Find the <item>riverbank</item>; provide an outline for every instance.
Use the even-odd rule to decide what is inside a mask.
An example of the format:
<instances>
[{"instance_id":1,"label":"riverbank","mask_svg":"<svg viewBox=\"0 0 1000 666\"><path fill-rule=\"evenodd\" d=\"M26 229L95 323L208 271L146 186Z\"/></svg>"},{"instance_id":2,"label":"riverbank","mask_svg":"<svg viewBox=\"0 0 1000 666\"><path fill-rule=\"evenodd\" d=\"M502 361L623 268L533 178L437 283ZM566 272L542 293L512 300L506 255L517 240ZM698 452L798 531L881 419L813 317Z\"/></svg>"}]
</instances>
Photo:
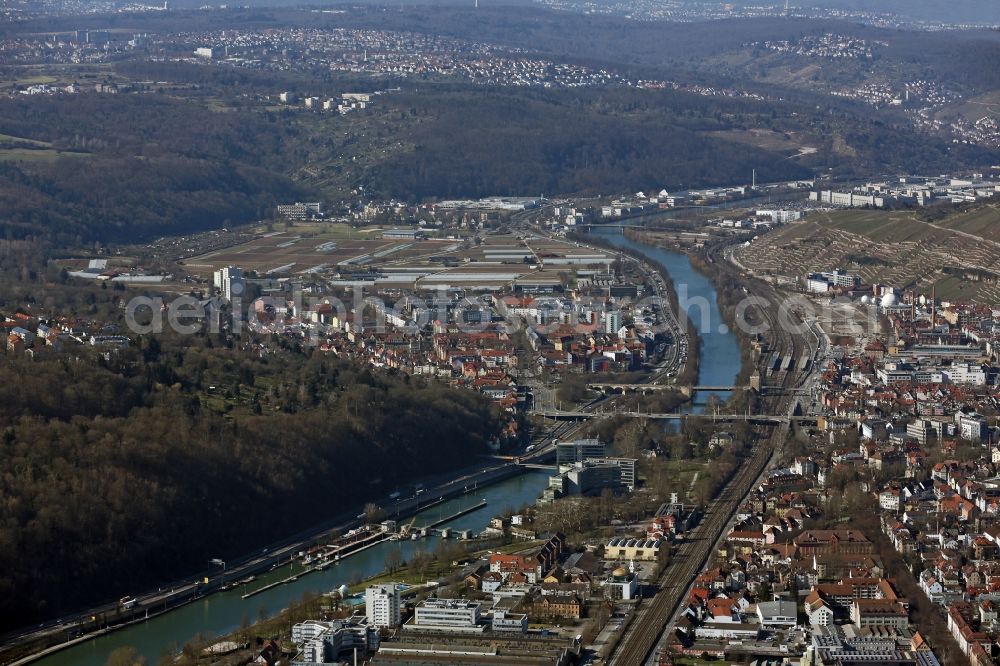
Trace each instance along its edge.
<instances>
[{"instance_id":1,"label":"riverbank","mask_svg":"<svg viewBox=\"0 0 1000 666\"><path fill-rule=\"evenodd\" d=\"M689 347L697 353L697 372L687 372L685 385L719 387L714 390L703 390L696 393L690 412L702 411L711 400L727 401L733 391L722 388L733 386L742 364L742 356L736 339L725 322L719 309L715 287L707 277L697 272L686 254L639 242L614 229L596 229L586 236L586 240L594 239L612 246L617 251L629 251L638 254L644 261L669 275L671 287L666 294L678 313L686 318L685 330L690 337Z\"/></svg>"},{"instance_id":2,"label":"riverbank","mask_svg":"<svg viewBox=\"0 0 1000 666\"><path fill-rule=\"evenodd\" d=\"M63 642L43 654L22 654L2 660L29 658L21 664L37 663L43 666L103 666L108 655L117 647L136 646L150 663L155 663L164 651L176 653L180 646L201 633L225 634L239 627L244 616L253 616L263 608L280 608L310 590L330 590L341 584L363 579L383 570L388 551L407 553L437 542L437 536L417 541L384 542L375 547L344 558L341 562L245 601L239 597L250 589L215 590L189 599L183 604L151 608L148 621L143 607L134 622L118 625L109 631L89 632L78 641L71 644ZM415 504L400 506L399 520L417 514L429 523L468 508L467 495L480 496L495 512L511 506L518 507L533 502L547 481L547 475L539 472L526 471L516 465L506 464L452 482L443 492L427 491L419 507ZM289 565L289 553L304 549L297 545L256 568L259 586L296 573ZM457 519L448 525L458 530L478 531L485 528L489 518L488 509L479 508L473 513ZM242 573L225 578L234 581L251 574ZM272 572L271 567L279 561L283 564ZM328 529L313 539L329 534Z\"/></svg>"},{"instance_id":3,"label":"riverbank","mask_svg":"<svg viewBox=\"0 0 1000 666\"><path fill-rule=\"evenodd\" d=\"M711 249L704 252L689 253L693 268L712 281L716 288L720 310L737 339L741 350L741 365L737 385L747 385L755 367L753 348L754 339L737 320L737 308L748 294L746 287L730 272L712 258Z\"/></svg>"},{"instance_id":4,"label":"riverbank","mask_svg":"<svg viewBox=\"0 0 1000 666\"><path fill-rule=\"evenodd\" d=\"M718 307L726 325L736 338L741 354L740 366L734 386L749 386L749 378L756 368L756 359L754 353L755 336L747 333L745 325L737 322L737 307L750 294L742 277L716 260L713 255L719 249L725 247L728 242L724 239L716 239L699 250L690 247L676 246L658 238L657 230L630 231L625 234L638 242L686 255L695 271L709 279L714 286ZM734 392L729 401L732 412L741 412L752 406L748 403L749 399L745 392Z\"/></svg>"},{"instance_id":5,"label":"riverbank","mask_svg":"<svg viewBox=\"0 0 1000 666\"><path fill-rule=\"evenodd\" d=\"M256 637L275 638L282 647L291 651L298 647L291 643L291 628L297 623L322 617L350 617L354 612L363 611L363 593L369 585L394 583L400 585L400 599L410 601L431 593L438 594L448 589L448 585L464 585L464 580L455 574L455 559L478 560L492 553L531 553L542 541L514 540L508 535L463 542L447 542L447 547L403 563L391 571L387 570L371 576L348 587L347 595L342 597L339 590L323 594L307 594L271 616L241 627L231 633L215 637L206 637L200 643L188 645L187 653L203 654L213 646L226 643L240 647L228 657L239 660L251 659L256 656L248 646L254 645Z\"/></svg>"},{"instance_id":6,"label":"riverbank","mask_svg":"<svg viewBox=\"0 0 1000 666\"><path fill-rule=\"evenodd\" d=\"M680 348L682 340L686 343L687 354L683 368L677 371L676 383L682 385L696 385L699 374L701 343L701 339L689 318L680 307L677 289L667 268L636 249L620 246L592 232L579 237L579 240L600 248L627 255L650 271L657 272L666 287L666 298L669 304L673 335L673 345L675 349Z\"/></svg>"}]
</instances>

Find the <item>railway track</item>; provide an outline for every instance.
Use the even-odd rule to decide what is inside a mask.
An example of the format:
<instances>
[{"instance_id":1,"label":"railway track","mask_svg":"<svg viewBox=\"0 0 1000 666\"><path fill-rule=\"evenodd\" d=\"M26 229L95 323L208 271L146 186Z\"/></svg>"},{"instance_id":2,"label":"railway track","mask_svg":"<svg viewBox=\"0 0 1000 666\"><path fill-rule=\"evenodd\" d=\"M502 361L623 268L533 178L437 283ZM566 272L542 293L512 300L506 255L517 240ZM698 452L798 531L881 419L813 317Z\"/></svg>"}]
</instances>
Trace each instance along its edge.
<instances>
[{"instance_id":1,"label":"railway track","mask_svg":"<svg viewBox=\"0 0 1000 666\"><path fill-rule=\"evenodd\" d=\"M727 484L706 513L692 538L679 547L659 582L659 590L649 603L639 610L609 663L618 666L636 666L643 663L652 651L677 608L684 599L693 581L712 553L727 524L747 493L766 468L773 455L773 450L768 446L781 432L757 443L750 458Z\"/></svg>"},{"instance_id":2,"label":"railway track","mask_svg":"<svg viewBox=\"0 0 1000 666\"><path fill-rule=\"evenodd\" d=\"M729 480L712 503L691 539L680 546L658 581L658 591L650 601L639 609L607 662L614 666L637 666L644 663L651 654L686 595L698 573L708 561L741 503L765 473L769 465L782 449L788 432L786 428L778 427L768 433L758 429L749 458ZM767 339L770 348L782 356L789 355L798 362L808 346L805 336L796 335L782 326L778 312L782 297L769 285L755 281L753 292L767 299L770 304L767 308L756 306L757 316L768 323ZM792 367L772 376L782 389L800 386L814 368L805 368L796 362ZM792 398L779 396L765 400L768 411L794 410L796 403Z\"/></svg>"},{"instance_id":3,"label":"railway track","mask_svg":"<svg viewBox=\"0 0 1000 666\"><path fill-rule=\"evenodd\" d=\"M680 546L658 581L658 591L649 602L640 607L608 661L614 666L639 666L650 656L699 572L711 556L738 507L761 478L774 458L783 447L788 430L779 427L772 430L758 429L748 458L727 482L708 508L701 522L689 539ZM774 375L771 381L784 389L800 386L810 372L798 362L807 347L806 340L783 327L778 312L782 298L769 284L753 280L753 292L767 299L770 304L767 308L755 306L759 318L767 323L766 337L770 348L794 359L789 367ZM540 449L547 448L552 439L568 438L583 429L585 425L564 423L547 430L542 437ZM795 403L788 397L776 396L765 400L765 411L778 414L784 409L793 410ZM614 397L609 396L588 404L580 411L592 411L600 406L614 403ZM714 263L723 270L734 270L723 261ZM655 381L655 375L646 379Z\"/></svg>"}]
</instances>

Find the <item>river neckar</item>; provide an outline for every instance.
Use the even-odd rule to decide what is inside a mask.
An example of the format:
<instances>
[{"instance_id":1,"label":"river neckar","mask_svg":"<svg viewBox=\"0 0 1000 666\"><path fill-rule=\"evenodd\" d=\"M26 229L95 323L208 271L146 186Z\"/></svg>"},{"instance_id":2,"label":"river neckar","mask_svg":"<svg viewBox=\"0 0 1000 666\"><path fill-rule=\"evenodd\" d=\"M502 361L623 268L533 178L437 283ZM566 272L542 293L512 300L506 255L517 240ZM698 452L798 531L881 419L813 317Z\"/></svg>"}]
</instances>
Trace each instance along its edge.
<instances>
[{"instance_id":1,"label":"river neckar","mask_svg":"<svg viewBox=\"0 0 1000 666\"><path fill-rule=\"evenodd\" d=\"M386 555L397 549L405 560L418 549L433 549L438 537L430 537L416 541L387 541L348 557L336 564L244 599L243 594L302 572L302 564L285 565L233 590L216 593L151 619L71 647L34 662L40 666L103 666L113 650L125 646L133 647L152 664L163 656L177 654L184 643L199 635L221 635L237 630L244 620L255 621L263 611L271 616L307 592L327 593L343 584L377 575L385 569ZM723 322L714 287L708 278L695 271L688 257L681 253L640 243L623 236L619 230L601 229L591 233L616 246L637 251L666 268L683 307L696 323L703 317L712 324L702 335L698 384L717 386L731 385L740 368L741 357L735 335L721 328ZM528 472L446 502L417 514L415 524L431 523L486 500L486 505L445 524L455 530L483 531L491 517L508 508L519 508L535 501L547 483L548 475L544 472ZM693 410L699 412L709 394L698 393ZM698 311L707 302L708 315ZM725 400L729 393L721 392L718 397Z\"/></svg>"},{"instance_id":2,"label":"river neckar","mask_svg":"<svg viewBox=\"0 0 1000 666\"><path fill-rule=\"evenodd\" d=\"M304 592L326 593L352 581L361 580L378 574L384 570L387 555L393 550L399 551L403 559L407 559L418 549L433 550L439 537L433 536L417 540L387 541L347 557L323 570L301 576L298 580L277 586L244 600L242 595L300 572L304 569L300 562L280 567L232 590L213 594L151 619L71 647L34 662L40 666L104 666L111 651L124 646L134 647L152 665L166 654L175 655L185 643L198 635L222 635L240 628L242 620L256 621L262 609L271 616L302 596ZM491 517L507 509L517 509L533 503L547 484L548 474L540 471L531 471L445 502L417 514L415 524L422 525L435 522L486 500L485 506L441 525L458 531L467 530L477 533L485 529Z\"/></svg>"},{"instance_id":3,"label":"river neckar","mask_svg":"<svg viewBox=\"0 0 1000 666\"><path fill-rule=\"evenodd\" d=\"M640 253L650 260L663 266L668 272L680 306L694 323L701 339L698 386L731 386L739 373L742 359L737 339L723 319L718 303L716 290L710 279L696 271L686 254L638 242L627 237L618 229L596 227L588 234L614 246ZM730 397L730 392L699 392L695 397L693 411L701 411L710 395L714 394L724 401Z\"/></svg>"}]
</instances>

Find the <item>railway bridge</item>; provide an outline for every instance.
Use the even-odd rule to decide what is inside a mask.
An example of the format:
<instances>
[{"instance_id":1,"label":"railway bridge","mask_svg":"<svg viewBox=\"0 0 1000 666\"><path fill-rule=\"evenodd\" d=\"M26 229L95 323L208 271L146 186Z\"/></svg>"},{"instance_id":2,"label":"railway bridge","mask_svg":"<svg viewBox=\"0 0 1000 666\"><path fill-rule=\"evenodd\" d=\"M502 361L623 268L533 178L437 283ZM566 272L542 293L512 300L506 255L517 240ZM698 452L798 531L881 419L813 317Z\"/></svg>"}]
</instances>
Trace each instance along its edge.
<instances>
[{"instance_id":1,"label":"railway bridge","mask_svg":"<svg viewBox=\"0 0 1000 666\"><path fill-rule=\"evenodd\" d=\"M687 396L700 391L713 391L718 392L742 390L752 388L748 386L716 385L692 385L637 383L589 383L588 388L606 395L611 394L639 393L646 394L667 391L678 391Z\"/></svg>"},{"instance_id":2,"label":"railway bridge","mask_svg":"<svg viewBox=\"0 0 1000 666\"><path fill-rule=\"evenodd\" d=\"M817 416L807 416L783 414L707 413L698 414L673 412L669 413L653 413L630 411L589 412L554 410L540 410L529 413L539 416L556 420L573 420L609 418L617 416L631 418L639 418L668 421L673 420L680 421L690 418L704 418L719 422L748 422L757 424L772 425L799 423L805 425L816 424Z\"/></svg>"}]
</instances>

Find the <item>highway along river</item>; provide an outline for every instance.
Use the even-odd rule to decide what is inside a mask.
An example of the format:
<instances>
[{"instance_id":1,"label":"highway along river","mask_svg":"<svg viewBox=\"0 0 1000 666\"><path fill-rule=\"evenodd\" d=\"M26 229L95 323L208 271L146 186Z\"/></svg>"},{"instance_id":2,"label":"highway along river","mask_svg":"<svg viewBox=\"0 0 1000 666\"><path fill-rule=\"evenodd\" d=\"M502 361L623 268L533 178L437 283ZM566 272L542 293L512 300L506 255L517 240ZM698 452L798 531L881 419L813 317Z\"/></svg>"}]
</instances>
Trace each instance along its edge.
<instances>
[{"instance_id":1,"label":"highway along river","mask_svg":"<svg viewBox=\"0 0 1000 666\"><path fill-rule=\"evenodd\" d=\"M666 268L678 297L679 304L688 314L702 338L698 379L698 386L733 386L741 365L741 354L736 337L727 327L718 305L716 290L709 279L695 270L686 254L638 242L624 236L620 229L594 228L589 234L615 246L638 252ZM710 393L699 391L692 406L693 411L701 411ZM714 392L723 402L729 398L730 392ZM707 314L700 310L706 302L708 310ZM706 328L700 324L703 320L709 324Z\"/></svg>"},{"instance_id":2,"label":"highway along river","mask_svg":"<svg viewBox=\"0 0 1000 666\"><path fill-rule=\"evenodd\" d=\"M185 643L200 633L221 635L238 629L244 616L254 623L263 607L271 616L307 591L325 593L351 581L370 577L384 571L387 553L398 549L405 560L418 548L433 550L439 537L429 537L415 541L385 542L348 557L322 571L317 571L243 600L241 595L277 580L287 578L303 568L296 562L294 571L287 564L257 578L253 582L230 591L216 593L159 616L53 654L34 663L43 666L104 666L110 653L118 647L133 646L153 665L165 654L176 654ZM534 503L547 483L548 474L542 471L531 471L450 500L416 515L415 526L425 525L452 515L485 499L486 506L442 525L457 530L483 531L491 518L508 508L515 509Z\"/></svg>"}]
</instances>

